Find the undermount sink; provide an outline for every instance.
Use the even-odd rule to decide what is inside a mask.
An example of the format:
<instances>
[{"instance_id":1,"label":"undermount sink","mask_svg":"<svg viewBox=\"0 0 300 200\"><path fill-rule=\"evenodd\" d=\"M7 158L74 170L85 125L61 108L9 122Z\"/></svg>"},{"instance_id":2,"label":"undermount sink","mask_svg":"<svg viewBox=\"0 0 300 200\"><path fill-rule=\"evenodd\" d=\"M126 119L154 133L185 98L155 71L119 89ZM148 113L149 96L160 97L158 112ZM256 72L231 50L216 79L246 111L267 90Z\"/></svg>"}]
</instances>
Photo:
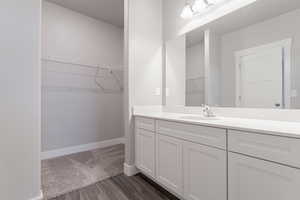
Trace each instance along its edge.
<instances>
[{"instance_id":1,"label":"undermount sink","mask_svg":"<svg viewBox=\"0 0 300 200\"><path fill-rule=\"evenodd\" d=\"M214 116L210 117L207 117L199 115L187 115L179 117L182 119L193 120L219 120L222 118Z\"/></svg>"}]
</instances>

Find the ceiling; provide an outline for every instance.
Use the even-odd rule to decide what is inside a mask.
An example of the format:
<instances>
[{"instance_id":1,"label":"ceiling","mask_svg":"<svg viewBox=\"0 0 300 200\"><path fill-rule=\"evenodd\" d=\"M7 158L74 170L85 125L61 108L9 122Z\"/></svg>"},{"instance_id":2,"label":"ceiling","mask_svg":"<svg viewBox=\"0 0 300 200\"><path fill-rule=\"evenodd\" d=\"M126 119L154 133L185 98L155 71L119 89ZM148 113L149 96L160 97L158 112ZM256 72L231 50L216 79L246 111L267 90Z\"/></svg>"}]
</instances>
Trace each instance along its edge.
<instances>
[{"instance_id":1,"label":"ceiling","mask_svg":"<svg viewBox=\"0 0 300 200\"><path fill-rule=\"evenodd\" d=\"M59 5L70 9L76 11L93 18L107 22L116 26L123 27L124 23L124 0L48 0L48 1Z\"/></svg>"},{"instance_id":2,"label":"ceiling","mask_svg":"<svg viewBox=\"0 0 300 200\"><path fill-rule=\"evenodd\" d=\"M219 34L223 34L231 32L248 26L254 24L273 18L280 15L300 8L300 0L257 0L256 2L227 15L197 29L187 34L187 44L189 45L201 42L204 36L203 31L209 28L213 31Z\"/></svg>"}]
</instances>

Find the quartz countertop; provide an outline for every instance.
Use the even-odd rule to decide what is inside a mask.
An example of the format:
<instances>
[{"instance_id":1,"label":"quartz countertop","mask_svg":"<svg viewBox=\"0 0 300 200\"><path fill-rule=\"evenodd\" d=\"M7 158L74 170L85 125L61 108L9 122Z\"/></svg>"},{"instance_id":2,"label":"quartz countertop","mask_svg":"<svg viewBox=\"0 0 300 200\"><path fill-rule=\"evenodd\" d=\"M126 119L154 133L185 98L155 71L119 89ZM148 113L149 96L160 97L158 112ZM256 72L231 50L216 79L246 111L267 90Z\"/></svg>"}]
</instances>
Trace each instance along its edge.
<instances>
[{"instance_id":1,"label":"quartz countertop","mask_svg":"<svg viewBox=\"0 0 300 200\"><path fill-rule=\"evenodd\" d=\"M188 119L185 117L192 116L198 116L194 114L172 113L159 111L155 112L147 111L135 111L134 116L144 117L162 120L165 120L190 124L205 126L220 128L232 130L236 130L252 132L288 137L300 139L300 123L296 122L273 121L271 120L261 120L241 118L230 118L226 117L218 116L219 119L200 120L196 119Z\"/></svg>"}]
</instances>

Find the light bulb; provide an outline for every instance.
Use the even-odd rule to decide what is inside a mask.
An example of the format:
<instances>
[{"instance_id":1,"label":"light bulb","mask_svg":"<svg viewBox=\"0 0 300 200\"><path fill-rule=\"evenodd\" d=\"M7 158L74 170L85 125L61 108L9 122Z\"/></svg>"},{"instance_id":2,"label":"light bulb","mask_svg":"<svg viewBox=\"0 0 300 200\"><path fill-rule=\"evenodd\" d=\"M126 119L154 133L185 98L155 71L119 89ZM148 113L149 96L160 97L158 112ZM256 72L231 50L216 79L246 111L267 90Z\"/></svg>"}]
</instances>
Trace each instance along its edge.
<instances>
[{"instance_id":1,"label":"light bulb","mask_svg":"<svg viewBox=\"0 0 300 200\"><path fill-rule=\"evenodd\" d=\"M204 11L207 7L208 6L206 2L203 0L195 0L194 5L193 3L192 10L195 12L200 13Z\"/></svg>"},{"instance_id":2,"label":"light bulb","mask_svg":"<svg viewBox=\"0 0 300 200\"><path fill-rule=\"evenodd\" d=\"M187 4L183 9L181 13L181 17L184 19L192 18L194 13L193 12L192 7L191 9L191 5Z\"/></svg>"}]
</instances>

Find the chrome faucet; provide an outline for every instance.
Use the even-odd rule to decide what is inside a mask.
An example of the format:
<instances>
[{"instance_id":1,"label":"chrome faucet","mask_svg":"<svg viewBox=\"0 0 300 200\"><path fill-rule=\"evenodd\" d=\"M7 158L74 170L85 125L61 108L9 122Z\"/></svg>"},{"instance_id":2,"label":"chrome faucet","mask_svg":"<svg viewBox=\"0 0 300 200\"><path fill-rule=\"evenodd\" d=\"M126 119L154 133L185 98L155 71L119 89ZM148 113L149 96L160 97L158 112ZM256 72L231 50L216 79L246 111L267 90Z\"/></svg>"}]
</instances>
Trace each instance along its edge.
<instances>
[{"instance_id":1,"label":"chrome faucet","mask_svg":"<svg viewBox=\"0 0 300 200\"><path fill-rule=\"evenodd\" d=\"M202 104L202 108L203 114L205 117L215 117L215 115L212 110L208 105Z\"/></svg>"}]
</instances>

